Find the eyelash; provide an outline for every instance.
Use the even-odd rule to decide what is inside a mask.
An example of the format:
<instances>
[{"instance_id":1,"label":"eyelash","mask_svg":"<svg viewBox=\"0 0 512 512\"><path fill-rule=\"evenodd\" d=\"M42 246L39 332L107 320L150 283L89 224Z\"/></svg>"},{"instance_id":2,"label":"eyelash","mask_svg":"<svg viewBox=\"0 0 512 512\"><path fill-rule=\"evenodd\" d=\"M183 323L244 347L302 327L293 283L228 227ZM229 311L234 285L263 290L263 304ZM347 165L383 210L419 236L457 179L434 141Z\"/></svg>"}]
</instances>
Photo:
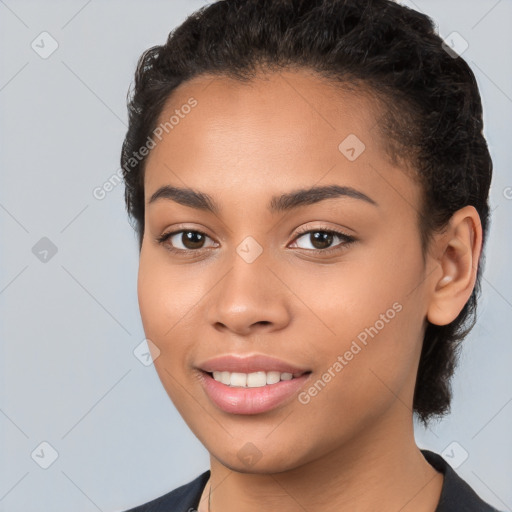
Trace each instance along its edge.
<instances>
[{"instance_id":1,"label":"eyelash","mask_svg":"<svg viewBox=\"0 0 512 512\"><path fill-rule=\"evenodd\" d=\"M343 242L327 249L301 249L316 254L331 254L329 253L343 250L356 241L357 239L343 232L324 227L318 227L314 229L310 229L304 228L299 230L296 234L294 241L301 236L310 233L315 233L319 232L334 235L341 239ZM168 239L177 234L187 232L198 233L205 237L211 238L207 234L199 230L189 229L183 229L166 233L156 237L156 242L166 247L170 252L182 255L186 253L196 253L204 250L208 250L208 248L192 249L185 250L176 248L166 243Z\"/></svg>"}]
</instances>

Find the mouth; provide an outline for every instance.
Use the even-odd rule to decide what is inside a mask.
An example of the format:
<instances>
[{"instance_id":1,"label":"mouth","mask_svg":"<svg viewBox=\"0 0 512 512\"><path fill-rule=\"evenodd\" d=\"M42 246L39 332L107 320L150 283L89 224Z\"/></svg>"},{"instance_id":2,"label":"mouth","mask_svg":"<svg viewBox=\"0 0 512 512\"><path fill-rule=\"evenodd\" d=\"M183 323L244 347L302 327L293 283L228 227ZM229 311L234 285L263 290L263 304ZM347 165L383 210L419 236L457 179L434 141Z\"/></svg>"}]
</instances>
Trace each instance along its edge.
<instances>
[{"instance_id":1,"label":"mouth","mask_svg":"<svg viewBox=\"0 0 512 512\"><path fill-rule=\"evenodd\" d=\"M311 377L312 371L306 368L302 368L285 360L261 354L244 355L231 353L216 357L200 363L196 367L199 372L201 385L209 401L222 411L232 414L259 414L290 403L293 398Z\"/></svg>"},{"instance_id":2,"label":"mouth","mask_svg":"<svg viewBox=\"0 0 512 512\"><path fill-rule=\"evenodd\" d=\"M313 372L309 371L296 374L292 374L288 372L267 371L261 371L246 373L224 371L209 372L201 370L199 373L201 377L200 381L206 396L212 404L221 411L225 413L240 415L256 415L271 411L279 407L284 407L291 404L293 400L310 379Z\"/></svg>"},{"instance_id":3,"label":"mouth","mask_svg":"<svg viewBox=\"0 0 512 512\"><path fill-rule=\"evenodd\" d=\"M216 371L208 372L202 371L216 381L232 388L260 388L266 386L271 386L283 381L289 381L311 373L311 371L297 372L293 373L289 372L271 371L258 371L249 373L224 371Z\"/></svg>"}]
</instances>

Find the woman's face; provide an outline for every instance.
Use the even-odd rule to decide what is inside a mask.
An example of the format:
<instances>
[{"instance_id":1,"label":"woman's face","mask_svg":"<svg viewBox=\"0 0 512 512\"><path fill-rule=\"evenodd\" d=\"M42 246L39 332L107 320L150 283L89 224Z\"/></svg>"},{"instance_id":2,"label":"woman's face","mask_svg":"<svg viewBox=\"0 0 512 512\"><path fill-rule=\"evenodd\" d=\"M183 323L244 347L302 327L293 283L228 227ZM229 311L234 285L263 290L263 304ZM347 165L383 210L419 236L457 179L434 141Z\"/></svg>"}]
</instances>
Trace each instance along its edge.
<instances>
[{"instance_id":1,"label":"woman's face","mask_svg":"<svg viewBox=\"0 0 512 512\"><path fill-rule=\"evenodd\" d=\"M424 269L417 219L421 189L387 158L377 124L378 116L367 98L336 90L305 70L271 75L244 84L222 77L199 77L177 88L161 116L162 123L174 118L158 134L147 161L145 177L145 230L140 257L137 294L146 337L153 343L155 366L164 387L185 421L211 454L228 467L241 471L265 472L292 469L345 446L355 450L410 427L413 391L428 307L429 260ZM248 378L256 387L232 387L216 381L205 370L258 375ZM246 367L226 360L216 365L207 362L219 356L247 357L264 355L276 359L284 365L260 360ZM191 190L209 196L210 202L191 201L188 193L163 193L149 201L162 186ZM286 381L286 367L291 365L296 378ZM307 190L332 186L330 195L323 190L308 194ZM285 381L259 386L277 375ZM160 244L156 239L168 233L175 233ZM243 374L230 381L242 386ZM232 379L230 373L215 376Z\"/></svg>"}]
</instances>

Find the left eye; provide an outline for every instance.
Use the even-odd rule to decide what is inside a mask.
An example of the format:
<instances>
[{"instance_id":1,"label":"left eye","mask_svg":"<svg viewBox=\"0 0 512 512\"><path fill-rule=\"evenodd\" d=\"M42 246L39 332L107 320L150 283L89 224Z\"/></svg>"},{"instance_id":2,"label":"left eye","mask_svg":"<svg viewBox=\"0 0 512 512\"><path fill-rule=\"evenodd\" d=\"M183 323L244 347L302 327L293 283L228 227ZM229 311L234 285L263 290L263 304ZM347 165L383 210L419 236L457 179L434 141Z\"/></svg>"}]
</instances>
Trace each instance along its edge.
<instances>
[{"instance_id":1,"label":"left eye","mask_svg":"<svg viewBox=\"0 0 512 512\"><path fill-rule=\"evenodd\" d=\"M306 238L313 247L298 247L315 251L328 252L328 251L337 249L341 247L345 247L356 240L353 237L337 231L331 230L315 229L317 230L310 230L302 233L295 239ZM343 241L333 247L330 247L336 237L337 238Z\"/></svg>"}]
</instances>

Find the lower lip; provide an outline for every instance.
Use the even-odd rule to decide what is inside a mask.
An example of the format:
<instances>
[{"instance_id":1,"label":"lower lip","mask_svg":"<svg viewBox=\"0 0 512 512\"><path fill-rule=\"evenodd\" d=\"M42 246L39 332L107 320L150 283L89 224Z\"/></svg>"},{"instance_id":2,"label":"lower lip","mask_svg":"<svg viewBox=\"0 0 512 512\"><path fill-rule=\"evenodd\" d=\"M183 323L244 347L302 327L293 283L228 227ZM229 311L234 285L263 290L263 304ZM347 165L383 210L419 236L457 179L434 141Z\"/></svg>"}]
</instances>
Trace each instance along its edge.
<instances>
[{"instance_id":1,"label":"lower lip","mask_svg":"<svg viewBox=\"0 0 512 512\"><path fill-rule=\"evenodd\" d=\"M299 377L293 379L259 387L250 388L248 387L231 387L217 381L209 374L205 372L201 372L203 377L201 380L203 387L210 400L222 410L232 414L259 414L276 408L291 397L295 395L308 379L312 373L304 374Z\"/></svg>"}]
</instances>

